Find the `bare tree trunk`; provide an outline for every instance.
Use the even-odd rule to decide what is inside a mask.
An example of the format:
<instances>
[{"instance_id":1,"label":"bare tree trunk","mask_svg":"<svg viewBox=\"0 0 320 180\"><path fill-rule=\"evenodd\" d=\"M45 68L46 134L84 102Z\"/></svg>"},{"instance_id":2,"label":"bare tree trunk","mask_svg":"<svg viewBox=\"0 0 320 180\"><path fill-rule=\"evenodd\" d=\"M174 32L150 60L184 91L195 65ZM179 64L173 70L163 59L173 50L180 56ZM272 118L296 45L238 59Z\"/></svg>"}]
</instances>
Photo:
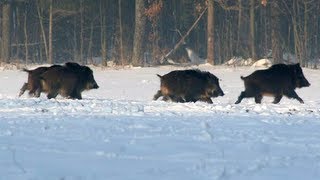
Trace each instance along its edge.
<instances>
[{"instance_id":1,"label":"bare tree trunk","mask_svg":"<svg viewBox=\"0 0 320 180\"><path fill-rule=\"evenodd\" d=\"M238 24L237 39L236 48L237 54L240 54L240 37L241 33L242 17L242 0L238 0L239 5L238 18Z\"/></svg>"},{"instance_id":2,"label":"bare tree trunk","mask_svg":"<svg viewBox=\"0 0 320 180\"><path fill-rule=\"evenodd\" d=\"M309 59L308 46L309 41L308 40L309 36L308 38L308 6L306 1L304 1L304 36L303 41L304 39L303 50L303 57L302 64L303 62L302 66L304 67L308 65L309 64L305 61L308 59Z\"/></svg>"},{"instance_id":3,"label":"bare tree trunk","mask_svg":"<svg viewBox=\"0 0 320 180\"><path fill-rule=\"evenodd\" d=\"M268 57L269 50L270 48L270 44L272 43L269 43L269 31L268 29L270 25L270 19L268 14L269 14L268 8L266 7L263 8L264 14L263 12L264 19L264 23L263 21L264 27L264 53L265 57Z\"/></svg>"},{"instance_id":4,"label":"bare tree trunk","mask_svg":"<svg viewBox=\"0 0 320 180\"><path fill-rule=\"evenodd\" d=\"M283 54L282 49L282 39L280 35L280 25L281 27L280 20L280 14L279 10L280 10L278 5L277 2L273 2L271 5L271 34L272 50L272 54L274 61L275 64L280 63L281 63L283 58L282 59Z\"/></svg>"},{"instance_id":5,"label":"bare tree trunk","mask_svg":"<svg viewBox=\"0 0 320 180\"><path fill-rule=\"evenodd\" d=\"M42 30L39 30L40 37L39 40L40 42L38 47L39 59L38 63L41 63L39 62L43 63L44 58L43 57L43 49L42 36L40 32Z\"/></svg>"},{"instance_id":6,"label":"bare tree trunk","mask_svg":"<svg viewBox=\"0 0 320 180\"><path fill-rule=\"evenodd\" d=\"M25 64L29 63L28 62L28 55L29 57L28 48L28 41L27 26L27 9L25 9L24 20L24 31L25 47Z\"/></svg>"},{"instance_id":7,"label":"bare tree trunk","mask_svg":"<svg viewBox=\"0 0 320 180\"><path fill-rule=\"evenodd\" d=\"M229 45L228 48L229 46L228 51L229 49L227 59L231 58L233 56L234 50L233 52L234 44L234 37L232 25L232 21L231 20L227 22L228 24L228 29L227 29L229 33L228 34L229 39L228 42ZM223 60L221 60L220 64L223 63Z\"/></svg>"},{"instance_id":8,"label":"bare tree trunk","mask_svg":"<svg viewBox=\"0 0 320 180\"><path fill-rule=\"evenodd\" d=\"M120 38L119 36L120 42L120 61L123 66L125 63L123 53L123 37L122 33L123 35L122 20L122 14L121 16L122 12L121 3L123 1L119 0L118 2L119 14L119 34Z\"/></svg>"},{"instance_id":9,"label":"bare tree trunk","mask_svg":"<svg viewBox=\"0 0 320 180\"><path fill-rule=\"evenodd\" d=\"M6 3L5 3L2 8L2 54L1 52L3 62L8 63L10 62L10 57L11 37L11 6L10 2Z\"/></svg>"},{"instance_id":10,"label":"bare tree trunk","mask_svg":"<svg viewBox=\"0 0 320 180\"><path fill-rule=\"evenodd\" d=\"M92 41L93 37L93 30L94 26L93 28L94 24L94 20L92 20L90 28L90 33L89 42L87 56L89 59L90 57L90 61L91 65L93 63L92 60L92 47L93 41L92 43L93 39Z\"/></svg>"},{"instance_id":11,"label":"bare tree trunk","mask_svg":"<svg viewBox=\"0 0 320 180\"><path fill-rule=\"evenodd\" d=\"M133 45L132 64L132 65L137 66L142 65L142 61L143 59L142 55L143 53L143 49L142 45L145 32L146 18L144 14L144 8L145 10L144 4L144 0L135 0L135 28Z\"/></svg>"},{"instance_id":12,"label":"bare tree trunk","mask_svg":"<svg viewBox=\"0 0 320 180\"><path fill-rule=\"evenodd\" d=\"M302 50L301 48L303 43L300 35L301 29L299 26L299 22L302 22L299 19L299 8L297 0L293 0L293 13L292 18L294 34L294 41L295 51L295 55L299 63L301 63L303 66L302 59L303 55L302 54Z\"/></svg>"},{"instance_id":13,"label":"bare tree trunk","mask_svg":"<svg viewBox=\"0 0 320 180\"><path fill-rule=\"evenodd\" d=\"M50 0L49 19L49 47L48 52L49 50L48 55L49 55L48 59L48 63L50 64L53 64L53 60L52 58L53 54L52 49L52 30L53 22L52 11L52 7L53 3L52 0Z\"/></svg>"},{"instance_id":14,"label":"bare tree trunk","mask_svg":"<svg viewBox=\"0 0 320 180\"><path fill-rule=\"evenodd\" d=\"M100 0L100 26L101 26L100 30L101 48L101 52L102 64L105 66L107 66L107 50L106 43L107 45L106 36L106 17L105 12L106 8L105 3L107 3L103 0Z\"/></svg>"},{"instance_id":15,"label":"bare tree trunk","mask_svg":"<svg viewBox=\"0 0 320 180\"><path fill-rule=\"evenodd\" d=\"M214 53L214 1L212 0L208 0L208 8L207 25L207 62L213 65L215 64Z\"/></svg>"},{"instance_id":16,"label":"bare tree trunk","mask_svg":"<svg viewBox=\"0 0 320 180\"><path fill-rule=\"evenodd\" d=\"M46 58L47 62L49 61L48 57L49 57L47 44L46 35L44 28L43 22L43 18L41 14L40 3L39 5L40 1L41 0L37 1L37 11L39 19L39 21L42 33L42 36L44 44ZM41 50L42 52L42 49Z\"/></svg>"},{"instance_id":17,"label":"bare tree trunk","mask_svg":"<svg viewBox=\"0 0 320 180\"><path fill-rule=\"evenodd\" d=\"M83 0L80 0L80 62L83 63L84 63L83 49L84 41L83 22L84 22L83 17L84 8L83 5Z\"/></svg>"},{"instance_id":18,"label":"bare tree trunk","mask_svg":"<svg viewBox=\"0 0 320 180\"><path fill-rule=\"evenodd\" d=\"M255 8L255 0L250 0L250 35L251 57L254 61L258 58L256 56L255 43L255 10L254 12Z\"/></svg>"},{"instance_id":19,"label":"bare tree trunk","mask_svg":"<svg viewBox=\"0 0 320 180\"><path fill-rule=\"evenodd\" d=\"M3 43L2 38L1 28L2 26L2 17L0 12L0 65L2 61L2 41ZM1 7L0 8L2 11Z\"/></svg>"},{"instance_id":20,"label":"bare tree trunk","mask_svg":"<svg viewBox=\"0 0 320 180\"><path fill-rule=\"evenodd\" d=\"M222 42L220 33L217 33L217 39L216 43L217 41L217 46L216 46L219 59L223 59L222 50Z\"/></svg>"},{"instance_id":21,"label":"bare tree trunk","mask_svg":"<svg viewBox=\"0 0 320 180\"><path fill-rule=\"evenodd\" d=\"M314 34L315 38L315 50L314 54L315 52L315 57L318 59L320 59L319 41L319 34L315 33L314 32L315 36ZM320 20L319 16L315 15L315 32L320 32L319 24L319 20ZM320 10L320 4L319 2L316 10L318 13ZM314 66L315 70L318 66L318 63L320 62L315 62Z\"/></svg>"},{"instance_id":22,"label":"bare tree trunk","mask_svg":"<svg viewBox=\"0 0 320 180\"><path fill-rule=\"evenodd\" d=\"M73 41L74 46L73 44L74 61L77 61L78 57L77 46L77 30L76 32L77 28L77 19L75 15L74 18L74 24L73 35L73 39L74 43Z\"/></svg>"},{"instance_id":23,"label":"bare tree trunk","mask_svg":"<svg viewBox=\"0 0 320 180\"><path fill-rule=\"evenodd\" d=\"M15 38L10 40L12 41L11 42L15 41L16 46L15 49L15 55L10 55L13 57L19 58L21 47L20 49L20 45L18 45L20 40L20 33L19 31L21 27L20 12L20 11L19 7L15 7L15 8L11 10L15 12L12 13L16 15L13 17L16 19L12 20L12 23L14 23L12 26L16 28L12 29L13 33L14 31L14 35L11 35ZM14 52L13 50L12 52Z\"/></svg>"}]
</instances>

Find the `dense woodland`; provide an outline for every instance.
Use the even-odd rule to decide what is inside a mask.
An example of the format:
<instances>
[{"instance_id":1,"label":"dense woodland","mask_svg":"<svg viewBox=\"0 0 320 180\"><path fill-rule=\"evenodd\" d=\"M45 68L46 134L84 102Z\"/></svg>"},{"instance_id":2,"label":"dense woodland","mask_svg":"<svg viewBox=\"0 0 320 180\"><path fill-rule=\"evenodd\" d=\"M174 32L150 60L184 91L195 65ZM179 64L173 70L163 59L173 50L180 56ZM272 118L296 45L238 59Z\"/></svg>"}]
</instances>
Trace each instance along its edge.
<instances>
[{"instance_id":1,"label":"dense woodland","mask_svg":"<svg viewBox=\"0 0 320 180\"><path fill-rule=\"evenodd\" d=\"M206 58L210 64L221 64L233 57L251 58L255 60L262 58L272 59L274 63L298 61L302 66L317 67L320 57L320 0L76 0L0 0L0 63L62 63L68 61L74 61L83 64L96 64L107 65L112 62L118 65L126 65L131 64L135 66L156 65L165 63L167 58L179 63L189 62L185 47L190 48L202 58Z\"/></svg>"}]
</instances>

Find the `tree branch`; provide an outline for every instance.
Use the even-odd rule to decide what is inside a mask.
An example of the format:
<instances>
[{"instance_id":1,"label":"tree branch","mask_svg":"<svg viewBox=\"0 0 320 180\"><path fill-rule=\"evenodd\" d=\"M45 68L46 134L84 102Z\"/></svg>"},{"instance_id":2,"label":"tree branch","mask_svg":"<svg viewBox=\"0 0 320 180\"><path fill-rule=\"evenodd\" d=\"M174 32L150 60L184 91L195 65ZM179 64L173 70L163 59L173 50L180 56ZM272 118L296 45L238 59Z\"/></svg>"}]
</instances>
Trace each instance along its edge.
<instances>
[{"instance_id":1,"label":"tree branch","mask_svg":"<svg viewBox=\"0 0 320 180\"><path fill-rule=\"evenodd\" d=\"M207 6L199 16L197 19L190 28L187 32L174 47L171 51L169 51L166 55L161 58L161 61L162 63L165 58L166 60L168 56L172 54L175 50L179 48L181 44L183 44L185 39L190 33L197 24L206 11L207 10Z\"/></svg>"},{"instance_id":2,"label":"tree branch","mask_svg":"<svg viewBox=\"0 0 320 180\"><path fill-rule=\"evenodd\" d=\"M217 1L221 7L225 10L233 10L237 11L241 9L240 8L239 5L237 5L229 6L224 3L223 0L217 0Z\"/></svg>"}]
</instances>

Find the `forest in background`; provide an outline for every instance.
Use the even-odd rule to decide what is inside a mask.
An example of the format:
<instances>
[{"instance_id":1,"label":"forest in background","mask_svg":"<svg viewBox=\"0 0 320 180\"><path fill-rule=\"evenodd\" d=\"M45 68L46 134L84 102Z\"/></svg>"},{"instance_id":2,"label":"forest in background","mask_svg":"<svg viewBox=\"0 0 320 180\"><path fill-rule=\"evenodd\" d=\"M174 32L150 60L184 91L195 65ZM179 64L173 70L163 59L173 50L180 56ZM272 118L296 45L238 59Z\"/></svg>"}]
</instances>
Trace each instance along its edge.
<instances>
[{"instance_id":1,"label":"forest in background","mask_svg":"<svg viewBox=\"0 0 320 180\"><path fill-rule=\"evenodd\" d=\"M126 65L131 64L135 66L156 65L163 63L165 59L171 59L179 64L189 61L185 47L190 48L202 58L206 58L210 64L222 64L233 57L251 58L255 60L263 58L273 59L274 63L298 61L302 66L316 68L320 62L320 0L314 0L76 0L0 0L0 63L47 63L51 64L72 61L84 64L97 64L108 65L108 61L120 65ZM283 56L291 53L292 56Z\"/></svg>"}]
</instances>

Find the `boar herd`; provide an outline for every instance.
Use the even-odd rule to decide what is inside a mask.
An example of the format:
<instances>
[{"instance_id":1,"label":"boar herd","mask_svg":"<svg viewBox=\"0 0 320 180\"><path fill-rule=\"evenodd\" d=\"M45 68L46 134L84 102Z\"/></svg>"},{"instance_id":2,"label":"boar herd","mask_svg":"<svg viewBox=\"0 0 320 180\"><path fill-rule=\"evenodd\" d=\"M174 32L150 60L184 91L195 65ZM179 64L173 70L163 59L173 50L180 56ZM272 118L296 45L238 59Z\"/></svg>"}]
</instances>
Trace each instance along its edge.
<instances>
[{"instance_id":1,"label":"boar herd","mask_svg":"<svg viewBox=\"0 0 320 180\"><path fill-rule=\"evenodd\" d=\"M299 63L294 65L276 64L265 70L258 70L246 77L240 77L244 81L245 89L246 90L242 91L235 104L239 104L243 98L254 98L256 103L261 103L263 96L270 96L274 97L273 103L278 104L283 96L296 99L301 103L305 102L299 97L295 91L296 88L308 87L310 84L306 78L305 78ZM197 70L182 70L180 71L173 71L162 76L158 75L160 79L160 88L154 96L153 100L157 100L161 95L165 101L170 100L174 102L192 102L201 101L209 103L213 103L211 99L212 98L220 96L225 96L219 84L219 79L214 75L208 72L204 72Z\"/></svg>"},{"instance_id":2,"label":"boar herd","mask_svg":"<svg viewBox=\"0 0 320 180\"><path fill-rule=\"evenodd\" d=\"M53 65L49 67L40 67L33 70L23 69L28 75L28 81L24 84L20 90L19 97L27 90L29 91L29 96L35 97L39 97L41 93L46 93L48 99L55 98L58 94L65 98L78 99L82 99L81 93L86 90L95 89L99 87L93 76L93 72L89 67L80 65L73 62L68 62L63 65ZM296 99L301 103L305 102L299 97L295 91L296 88L308 87L310 84L303 73L299 63L291 65L281 64L276 64L265 70L257 70L248 76L240 78L244 81L245 90L241 92L235 104L239 104L243 98L254 98L256 103L261 103L263 96L269 96L274 97L273 103L278 104L283 96ZM225 95L219 84L219 79L214 75L209 72L193 69L191 70L180 70L172 71L164 75L156 74L160 79L160 88L154 96L152 100L156 100L161 97L164 101L181 102L179 103L202 101L212 104L212 98Z\"/></svg>"}]
</instances>

